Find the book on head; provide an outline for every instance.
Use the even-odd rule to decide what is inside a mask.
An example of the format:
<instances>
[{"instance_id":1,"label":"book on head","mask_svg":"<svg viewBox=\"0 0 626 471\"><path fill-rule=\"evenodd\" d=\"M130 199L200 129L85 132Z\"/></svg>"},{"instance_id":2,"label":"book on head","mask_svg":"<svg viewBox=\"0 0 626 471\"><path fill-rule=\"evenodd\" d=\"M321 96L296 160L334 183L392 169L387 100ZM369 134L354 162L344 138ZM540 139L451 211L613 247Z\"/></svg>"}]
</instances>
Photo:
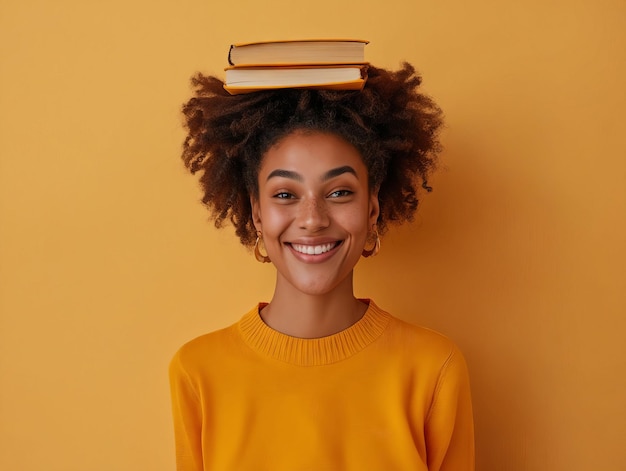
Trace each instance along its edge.
<instances>
[{"instance_id":1,"label":"book on head","mask_svg":"<svg viewBox=\"0 0 626 471\"><path fill-rule=\"evenodd\" d=\"M351 65L337 64L336 65L320 66L314 65L263 67L230 67L226 69L226 78L224 87L229 93L234 95L268 89L303 88L319 88L341 90L361 90L367 78L367 64L361 64Z\"/></svg>"},{"instance_id":2,"label":"book on head","mask_svg":"<svg viewBox=\"0 0 626 471\"><path fill-rule=\"evenodd\" d=\"M231 66L242 66L312 64L353 64L364 63L364 49L368 41L357 39L306 39L301 40L267 41L234 44L230 46L228 61Z\"/></svg>"}]
</instances>

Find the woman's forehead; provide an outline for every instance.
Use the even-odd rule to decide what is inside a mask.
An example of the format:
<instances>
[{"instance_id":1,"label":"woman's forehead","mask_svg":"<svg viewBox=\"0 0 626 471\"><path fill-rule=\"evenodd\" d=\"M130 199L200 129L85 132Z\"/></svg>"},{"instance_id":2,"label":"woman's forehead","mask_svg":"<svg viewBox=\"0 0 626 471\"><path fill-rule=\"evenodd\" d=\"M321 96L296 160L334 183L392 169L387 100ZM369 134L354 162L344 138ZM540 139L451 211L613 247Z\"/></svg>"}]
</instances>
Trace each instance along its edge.
<instances>
[{"instance_id":1,"label":"woman's forehead","mask_svg":"<svg viewBox=\"0 0 626 471\"><path fill-rule=\"evenodd\" d=\"M349 142L335 134L315 131L296 131L284 137L271 147L264 155L261 166L260 173L266 175L278 169L300 173L301 172L309 173L320 172L325 173L334 168L349 167L353 169L355 174L367 173L360 152Z\"/></svg>"}]
</instances>

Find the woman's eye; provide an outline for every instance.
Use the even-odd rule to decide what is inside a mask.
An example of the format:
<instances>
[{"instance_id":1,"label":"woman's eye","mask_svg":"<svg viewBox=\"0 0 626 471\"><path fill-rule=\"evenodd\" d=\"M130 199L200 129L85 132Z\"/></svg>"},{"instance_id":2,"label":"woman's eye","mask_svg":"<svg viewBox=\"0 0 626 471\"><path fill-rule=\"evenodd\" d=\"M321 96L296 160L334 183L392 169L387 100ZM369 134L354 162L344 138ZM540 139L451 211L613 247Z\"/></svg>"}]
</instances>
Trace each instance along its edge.
<instances>
[{"instance_id":1,"label":"woman's eye","mask_svg":"<svg viewBox=\"0 0 626 471\"><path fill-rule=\"evenodd\" d=\"M352 194L352 192L348 190L337 190L331 193L330 193L329 197L334 198L343 197L348 196Z\"/></svg>"},{"instance_id":2,"label":"woman's eye","mask_svg":"<svg viewBox=\"0 0 626 471\"><path fill-rule=\"evenodd\" d=\"M280 192L276 194L275 193L274 197L280 199L286 199L293 198L293 195L287 192Z\"/></svg>"}]
</instances>

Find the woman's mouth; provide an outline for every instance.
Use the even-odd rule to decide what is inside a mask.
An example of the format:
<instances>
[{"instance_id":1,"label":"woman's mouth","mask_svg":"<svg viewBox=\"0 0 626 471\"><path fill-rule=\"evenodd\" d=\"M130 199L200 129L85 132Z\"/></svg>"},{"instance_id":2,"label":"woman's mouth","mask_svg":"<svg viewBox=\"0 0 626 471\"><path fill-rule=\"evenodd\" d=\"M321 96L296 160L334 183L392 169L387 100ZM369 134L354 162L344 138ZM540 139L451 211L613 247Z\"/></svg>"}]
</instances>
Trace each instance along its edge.
<instances>
[{"instance_id":1,"label":"woman's mouth","mask_svg":"<svg viewBox=\"0 0 626 471\"><path fill-rule=\"evenodd\" d=\"M342 242L338 241L338 242L327 243L315 245L310 245L298 244L292 243L291 246L296 252L307 255L320 255L329 251L338 246Z\"/></svg>"}]
</instances>

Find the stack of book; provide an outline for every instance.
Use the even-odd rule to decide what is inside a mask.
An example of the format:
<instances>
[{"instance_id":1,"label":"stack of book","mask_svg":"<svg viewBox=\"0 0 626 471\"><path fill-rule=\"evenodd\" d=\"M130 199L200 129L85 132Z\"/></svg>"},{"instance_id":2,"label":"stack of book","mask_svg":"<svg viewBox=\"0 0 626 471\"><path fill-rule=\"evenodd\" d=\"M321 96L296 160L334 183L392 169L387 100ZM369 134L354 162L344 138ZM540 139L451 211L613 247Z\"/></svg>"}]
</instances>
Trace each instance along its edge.
<instances>
[{"instance_id":1,"label":"stack of book","mask_svg":"<svg viewBox=\"0 0 626 471\"><path fill-rule=\"evenodd\" d=\"M243 43L231 45L228 56L230 66L226 68L226 78L224 88L233 95L268 89L285 88L316 88L346 90L361 90L366 82L368 64L365 60L364 49L368 41L351 39L310 39L308 40L268 41L249 43Z\"/></svg>"}]
</instances>

